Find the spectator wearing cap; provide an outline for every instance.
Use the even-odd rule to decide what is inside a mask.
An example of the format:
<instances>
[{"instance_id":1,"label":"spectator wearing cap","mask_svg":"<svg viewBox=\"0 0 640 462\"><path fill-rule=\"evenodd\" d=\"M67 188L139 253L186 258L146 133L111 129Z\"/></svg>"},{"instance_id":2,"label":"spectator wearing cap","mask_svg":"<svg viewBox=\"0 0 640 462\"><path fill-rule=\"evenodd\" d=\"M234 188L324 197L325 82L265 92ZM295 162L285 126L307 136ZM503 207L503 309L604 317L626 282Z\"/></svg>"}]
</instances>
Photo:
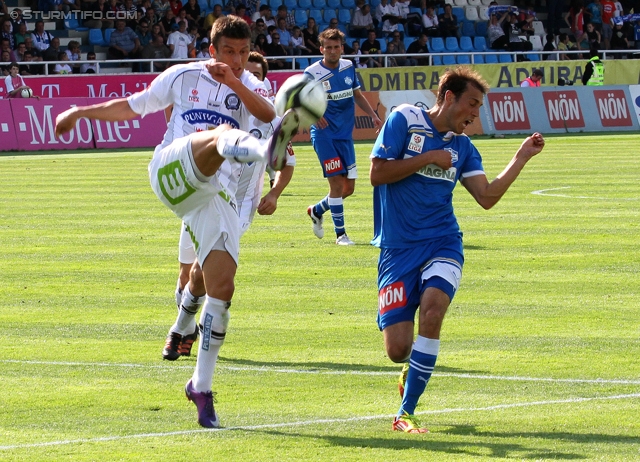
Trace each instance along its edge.
<instances>
[{"instance_id":1,"label":"spectator wearing cap","mask_svg":"<svg viewBox=\"0 0 640 462\"><path fill-rule=\"evenodd\" d=\"M522 87L540 87L540 81L544 75L542 69L534 69L530 77L528 77L521 82L520 85Z\"/></svg>"},{"instance_id":2,"label":"spectator wearing cap","mask_svg":"<svg viewBox=\"0 0 640 462\"><path fill-rule=\"evenodd\" d=\"M349 30L350 37L363 38L367 37L369 30L376 30L370 10L370 5L364 4L361 8L355 11L353 15Z\"/></svg>"}]
</instances>

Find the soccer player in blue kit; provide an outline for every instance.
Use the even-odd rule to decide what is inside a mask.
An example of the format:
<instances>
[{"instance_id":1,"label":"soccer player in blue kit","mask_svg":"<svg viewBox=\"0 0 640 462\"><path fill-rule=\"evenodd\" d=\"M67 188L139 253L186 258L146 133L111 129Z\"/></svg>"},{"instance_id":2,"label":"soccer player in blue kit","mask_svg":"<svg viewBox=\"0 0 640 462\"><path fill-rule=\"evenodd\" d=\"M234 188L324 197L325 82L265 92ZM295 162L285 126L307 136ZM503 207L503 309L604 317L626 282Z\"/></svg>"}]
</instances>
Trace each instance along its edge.
<instances>
[{"instance_id":1,"label":"soccer player in blue kit","mask_svg":"<svg viewBox=\"0 0 640 462\"><path fill-rule=\"evenodd\" d=\"M321 82L328 96L328 105L323 117L311 127L311 140L329 184L329 194L318 203L308 207L307 211L313 223L313 231L317 238L324 238L323 214L330 210L336 234L336 245L351 245L355 244L347 237L345 228L343 199L353 194L357 175L355 152L353 141L353 132L355 121L355 102L372 120L377 131L382 127L382 122L362 93L356 72L352 61L341 58L343 50L344 34L337 29L328 29L319 34L320 50L324 58L306 68L305 73Z\"/></svg>"},{"instance_id":2,"label":"soccer player in blue kit","mask_svg":"<svg viewBox=\"0 0 640 462\"><path fill-rule=\"evenodd\" d=\"M484 96L489 90L487 83L470 68L459 67L445 72L441 78L435 106L427 111L405 104L397 107L389 116L375 143L371 156L370 180L374 188L374 245L380 248L378 267L378 283L379 295L378 324L383 334L387 354L393 362L406 362L400 382L402 402L392 426L393 430L411 433L427 433L414 416L417 401L423 393L434 368L439 350L441 326L447 309L459 286L464 259L462 237L452 206L452 193L458 180L484 209L489 209L499 201L530 159L542 150L545 142L541 134L535 133L524 140L507 167L491 183L486 178L480 154L463 131L478 117ZM414 342L414 321L418 309L418 335Z\"/></svg>"}]
</instances>

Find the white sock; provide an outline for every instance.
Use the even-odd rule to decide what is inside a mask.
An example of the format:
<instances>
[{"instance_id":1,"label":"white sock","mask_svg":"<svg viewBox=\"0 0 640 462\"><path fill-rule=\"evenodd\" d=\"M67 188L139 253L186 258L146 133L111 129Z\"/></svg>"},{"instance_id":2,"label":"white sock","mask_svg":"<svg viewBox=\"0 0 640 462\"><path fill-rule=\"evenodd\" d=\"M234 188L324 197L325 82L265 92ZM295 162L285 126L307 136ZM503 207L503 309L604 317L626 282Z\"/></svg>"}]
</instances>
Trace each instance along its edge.
<instances>
[{"instance_id":1,"label":"white sock","mask_svg":"<svg viewBox=\"0 0 640 462\"><path fill-rule=\"evenodd\" d=\"M265 150L263 146L264 142L259 140L247 133L243 131L235 129L231 129L220 134L217 140L217 150L221 157L239 162L247 162L263 161L265 158Z\"/></svg>"},{"instance_id":2,"label":"white sock","mask_svg":"<svg viewBox=\"0 0 640 462\"><path fill-rule=\"evenodd\" d=\"M175 293L176 304L178 308L178 311L180 311L180 307L182 298L183 289L180 288L180 279L178 279L176 288Z\"/></svg>"},{"instance_id":3,"label":"white sock","mask_svg":"<svg viewBox=\"0 0 640 462\"><path fill-rule=\"evenodd\" d=\"M228 310L231 302L221 300L206 296L206 298L200 319L200 323L202 327L196 366L192 380L193 385L196 391L201 392L211 391L214 371L220 349L224 341L230 316Z\"/></svg>"},{"instance_id":4,"label":"white sock","mask_svg":"<svg viewBox=\"0 0 640 462\"><path fill-rule=\"evenodd\" d=\"M190 290L190 284L187 284L184 289L180 309L176 321L169 331L174 332L184 335L192 334L195 330L196 326L195 316L204 302L204 296L194 296Z\"/></svg>"}]
</instances>

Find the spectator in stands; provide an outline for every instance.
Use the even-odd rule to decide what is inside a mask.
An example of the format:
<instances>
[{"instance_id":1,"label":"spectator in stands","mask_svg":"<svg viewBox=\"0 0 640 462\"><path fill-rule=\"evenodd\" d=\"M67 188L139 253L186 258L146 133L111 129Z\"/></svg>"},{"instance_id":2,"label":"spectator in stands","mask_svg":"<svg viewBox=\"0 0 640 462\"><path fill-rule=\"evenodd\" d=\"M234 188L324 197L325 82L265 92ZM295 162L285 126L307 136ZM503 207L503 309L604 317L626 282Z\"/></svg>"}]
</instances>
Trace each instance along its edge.
<instances>
[{"instance_id":1,"label":"spectator in stands","mask_svg":"<svg viewBox=\"0 0 640 462\"><path fill-rule=\"evenodd\" d=\"M373 55L381 53L381 47L380 43L376 38L376 31L369 31L367 40L362 43L360 48L363 55ZM366 62L368 68L383 67L383 62L382 57L370 57Z\"/></svg>"},{"instance_id":2,"label":"spectator in stands","mask_svg":"<svg viewBox=\"0 0 640 462\"><path fill-rule=\"evenodd\" d=\"M24 43L26 37L31 37L31 34L28 32L26 23L24 22L23 22L18 25L14 27L14 41L17 47L20 43Z\"/></svg>"},{"instance_id":3,"label":"spectator in stands","mask_svg":"<svg viewBox=\"0 0 640 462\"><path fill-rule=\"evenodd\" d=\"M640 49L640 20L639 20L635 22L634 29L633 28L634 33L635 49Z\"/></svg>"},{"instance_id":4,"label":"spectator in stands","mask_svg":"<svg viewBox=\"0 0 640 462\"><path fill-rule=\"evenodd\" d=\"M611 38L610 43L611 50L629 50L630 48L629 43L624 32L621 24L616 24L614 27ZM628 56L625 54L614 54L615 59L624 59Z\"/></svg>"},{"instance_id":5,"label":"spectator in stands","mask_svg":"<svg viewBox=\"0 0 640 462\"><path fill-rule=\"evenodd\" d=\"M154 24L151 28L152 41L156 35L161 35L163 38L163 43L165 42L166 36L160 24Z\"/></svg>"},{"instance_id":6,"label":"spectator in stands","mask_svg":"<svg viewBox=\"0 0 640 462\"><path fill-rule=\"evenodd\" d=\"M556 51L555 40L555 34L550 33L546 35L546 42L542 50L546 52L551 52ZM550 60L554 61L558 60L558 54L553 54L546 54L542 55L542 60Z\"/></svg>"},{"instance_id":7,"label":"spectator in stands","mask_svg":"<svg viewBox=\"0 0 640 462\"><path fill-rule=\"evenodd\" d=\"M544 75L542 69L533 69L531 76L526 78L520 83L520 87L540 87L540 81Z\"/></svg>"},{"instance_id":8,"label":"spectator in stands","mask_svg":"<svg viewBox=\"0 0 640 462\"><path fill-rule=\"evenodd\" d=\"M35 48L41 52L43 52L50 46L53 36L49 32L44 29L44 23L41 19L35 22L35 28L33 33L31 34Z\"/></svg>"},{"instance_id":9,"label":"spectator in stands","mask_svg":"<svg viewBox=\"0 0 640 462\"><path fill-rule=\"evenodd\" d=\"M168 35L167 43L172 53L170 57L173 59L188 59L190 50L196 45L196 38L191 38L187 32L187 25L186 21L181 21L178 25L178 29Z\"/></svg>"},{"instance_id":10,"label":"spectator in stands","mask_svg":"<svg viewBox=\"0 0 640 462\"><path fill-rule=\"evenodd\" d=\"M6 4L5 0L0 0L0 16L4 16L9 14Z\"/></svg>"},{"instance_id":11,"label":"spectator in stands","mask_svg":"<svg viewBox=\"0 0 640 462\"><path fill-rule=\"evenodd\" d=\"M62 51L60 48L60 39L57 37L53 37L50 46L43 52L42 56L44 61L57 61L59 55Z\"/></svg>"},{"instance_id":12,"label":"spectator in stands","mask_svg":"<svg viewBox=\"0 0 640 462\"><path fill-rule=\"evenodd\" d=\"M245 5L241 4L236 7L236 11L235 15L239 17L249 24L251 28L253 26L253 22L251 18L247 13L247 10Z\"/></svg>"},{"instance_id":13,"label":"spectator in stands","mask_svg":"<svg viewBox=\"0 0 640 462\"><path fill-rule=\"evenodd\" d=\"M353 49L352 55L356 55L352 60L356 68L366 68L367 66L361 59L362 53L360 49L360 44L358 40L354 40L352 43L352 51Z\"/></svg>"},{"instance_id":14,"label":"spectator in stands","mask_svg":"<svg viewBox=\"0 0 640 462\"><path fill-rule=\"evenodd\" d=\"M140 46L143 48L150 43L153 38L149 25L146 19L142 19L139 24L136 30L136 34L140 43Z\"/></svg>"},{"instance_id":15,"label":"spectator in stands","mask_svg":"<svg viewBox=\"0 0 640 462\"><path fill-rule=\"evenodd\" d=\"M444 13L438 16L439 27L440 31L440 36L444 38L449 37L459 37L460 32L459 30L457 17L453 13L451 4L445 4L444 9Z\"/></svg>"},{"instance_id":16,"label":"spectator in stands","mask_svg":"<svg viewBox=\"0 0 640 462\"><path fill-rule=\"evenodd\" d=\"M7 92L7 98L13 98L22 97L20 92L24 89L31 90L33 95L33 90L28 86L27 86L19 72L19 65L15 62L11 62L8 67L9 75L5 79L5 84ZM40 100L39 96L34 96L32 96Z\"/></svg>"},{"instance_id":17,"label":"spectator in stands","mask_svg":"<svg viewBox=\"0 0 640 462\"><path fill-rule=\"evenodd\" d=\"M96 0L87 6L87 11L93 12L91 16L94 19L85 19L83 22L83 26L93 29L97 28L100 29L113 28L114 22L112 19L107 19L107 13L110 9L107 0ZM102 14L102 18L99 19L100 13Z\"/></svg>"},{"instance_id":18,"label":"spectator in stands","mask_svg":"<svg viewBox=\"0 0 640 462\"><path fill-rule=\"evenodd\" d=\"M169 4L171 9L175 16L178 16L179 12L183 7L182 2L179 0L169 0Z\"/></svg>"},{"instance_id":19,"label":"spectator in stands","mask_svg":"<svg viewBox=\"0 0 640 462\"><path fill-rule=\"evenodd\" d=\"M212 26L215 21L219 18L224 16L222 10L222 6L218 4L213 6L213 11L206 16L203 24L203 28L208 31ZM266 25L266 20L265 23Z\"/></svg>"},{"instance_id":20,"label":"spectator in stands","mask_svg":"<svg viewBox=\"0 0 640 462\"><path fill-rule=\"evenodd\" d=\"M487 31L489 46L491 49L500 50L506 50L508 47L509 40L505 32L503 24L509 13L509 11L505 11L499 18L495 13L491 15Z\"/></svg>"},{"instance_id":21,"label":"spectator in stands","mask_svg":"<svg viewBox=\"0 0 640 462\"><path fill-rule=\"evenodd\" d=\"M70 65L66 63L59 63L55 65L53 73L63 75L72 74L72 69ZM67 53L63 51L59 53L57 60L60 61L68 61L69 59Z\"/></svg>"},{"instance_id":22,"label":"spectator in stands","mask_svg":"<svg viewBox=\"0 0 640 462\"><path fill-rule=\"evenodd\" d=\"M265 24L265 29L272 25L276 26L275 25L275 21L273 17L271 9L269 5L264 4L260 6L259 12L255 13L252 17L252 19L255 23L259 18L262 18Z\"/></svg>"},{"instance_id":23,"label":"spectator in stands","mask_svg":"<svg viewBox=\"0 0 640 462\"><path fill-rule=\"evenodd\" d=\"M12 25L10 19L5 19L7 20L2 21L2 25L0 31L0 38L5 38L9 40L11 49L14 50L16 49L16 43L14 34L12 32Z\"/></svg>"},{"instance_id":24,"label":"spectator in stands","mask_svg":"<svg viewBox=\"0 0 640 462\"><path fill-rule=\"evenodd\" d=\"M402 37L399 31L395 31L392 36L392 40L388 43L394 45L394 49L396 54L406 55L407 51L403 42ZM417 66L417 59L410 57L397 57L395 59L398 66Z\"/></svg>"},{"instance_id":25,"label":"spectator in stands","mask_svg":"<svg viewBox=\"0 0 640 462\"><path fill-rule=\"evenodd\" d=\"M34 58L31 51L25 50L23 57L24 59L22 63L20 63L20 74L29 76L30 75L41 75L44 73L43 64L34 64L37 62Z\"/></svg>"},{"instance_id":26,"label":"spectator in stands","mask_svg":"<svg viewBox=\"0 0 640 462\"><path fill-rule=\"evenodd\" d=\"M253 51L255 51L263 55L263 56L267 56L267 47L268 43L265 34L259 34L256 38L253 44Z\"/></svg>"},{"instance_id":27,"label":"spectator in stands","mask_svg":"<svg viewBox=\"0 0 640 462\"><path fill-rule=\"evenodd\" d=\"M247 13L252 19L252 21L255 21L254 15L258 12L260 4L261 4L261 0L245 0L244 3L247 8Z\"/></svg>"},{"instance_id":28,"label":"spectator in stands","mask_svg":"<svg viewBox=\"0 0 640 462\"><path fill-rule=\"evenodd\" d=\"M585 27L585 32L584 36L583 41L580 45L582 49L588 48L591 49L601 49L601 36L592 23L587 23Z\"/></svg>"},{"instance_id":29,"label":"spectator in stands","mask_svg":"<svg viewBox=\"0 0 640 462\"><path fill-rule=\"evenodd\" d=\"M0 53L0 62L4 62L8 63L12 62L11 56L10 55L8 51L4 50L3 49ZM7 77L10 73L9 69L9 65L8 65L0 67L2 71L2 75Z\"/></svg>"},{"instance_id":30,"label":"spectator in stands","mask_svg":"<svg viewBox=\"0 0 640 462\"><path fill-rule=\"evenodd\" d=\"M164 18L165 14L166 16L167 11L171 10L171 5L169 1L170 0L153 0L155 1L151 4L155 11L155 14L160 18Z\"/></svg>"},{"instance_id":31,"label":"spectator in stands","mask_svg":"<svg viewBox=\"0 0 640 462\"><path fill-rule=\"evenodd\" d=\"M382 31L384 36L389 36L398 29L398 25L405 22L401 15L399 7L397 0L391 0L387 6L385 15L383 15L382 20Z\"/></svg>"},{"instance_id":32,"label":"spectator in stands","mask_svg":"<svg viewBox=\"0 0 640 462\"><path fill-rule=\"evenodd\" d=\"M133 30L137 29L138 22L141 18L142 14L132 0L124 0L124 2L118 6L118 10L121 14L117 17L120 17L126 20L126 25Z\"/></svg>"},{"instance_id":33,"label":"spectator in stands","mask_svg":"<svg viewBox=\"0 0 640 462\"><path fill-rule=\"evenodd\" d=\"M80 4L75 2L71 0L48 0L48 5L49 11L55 11L67 13L73 10L80 10Z\"/></svg>"},{"instance_id":34,"label":"spectator in stands","mask_svg":"<svg viewBox=\"0 0 640 462\"><path fill-rule=\"evenodd\" d=\"M197 54L195 58L202 59L210 59L211 57L209 49L209 41L206 37L200 44L200 49ZM236 10L237 12L237 7Z\"/></svg>"},{"instance_id":35,"label":"spectator in stands","mask_svg":"<svg viewBox=\"0 0 640 462\"><path fill-rule=\"evenodd\" d=\"M293 12L289 12L286 5L283 4L278 7L275 20L277 26L280 19L285 19L286 28L289 32L296 25L295 18ZM282 37L281 40L282 42Z\"/></svg>"},{"instance_id":36,"label":"spectator in stands","mask_svg":"<svg viewBox=\"0 0 640 462\"><path fill-rule=\"evenodd\" d=\"M34 61L42 61L42 56L38 49L33 46L33 39L30 35L25 38L24 44L25 42L26 51L24 52L30 52L32 56Z\"/></svg>"},{"instance_id":37,"label":"spectator in stands","mask_svg":"<svg viewBox=\"0 0 640 462\"><path fill-rule=\"evenodd\" d=\"M96 62L91 63L85 63L81 64L80 69L80 74L98 74L98 67ZM87 53L86 61L96 61L96 53L92 51Z\"/></svg>"},{"instance_id":38,"label":"spectator in stands","mask_svg":"<svg viewBox=\"0 0 640 462\"><path fill-rule=\"evenodd\" d=\"M565 13L564 18L565 21L569 27L575 41L577 48L581 50L581 43L583 39L585 27L584 24L584 11L583 0L575 0L569 11Z\"/></svg>"},{"instance_id":39,"label":"spectator in stands","mask_svg":"<svg viewBox=\"0 0 640 462\"><path fill-rule=\"evenodd\" d=\"M307 22L307 26L302 31L304 39L305 45L309 50L311 55L320 55L320 45L318 37L318 28L316 22L314 18L308 18Z\"/></svg>"},{"instance_id":40,"label":"spectator in stands","mask_svg":"<svg viewBox=\"0 0 640 462\"><path fill-rule=\"evenodd\" d=\"M586 5L584 12L585 16L584 20L585 24L591 23L596 31L600 33L602 29L602 5L600 0L593 0Z\"/></svg>"},{"instance_id":41,"label":"spectator in stands","mask_svg":"<svg viewBox=\"0 0 640 462\"><path fill-rule=\"evenodd\" d=\"M560 52L564 51L568 51L579 50L575 43L571 42L567 33L562 33L559 35L558 50ZM570 55L563 53L559 53L559 60L570 60L577 59L577 55L574 54Z\"/></svg>"},{"instance_id":42,"label":"spectator in stands","mask_svg":"<svg viewBox=\"0 0 640 462\"><path fill-rule=\"evenodd\" d=\"M383 17L387 14L389 5L388 4L388 0L381 0L379 4L376 7L374 14L373 13L374 19L374 23L378 31L382 28L383 21Z\"/></svg>"},{"instance_id":43,"label":"spectator in stands","mask_svg":"<svg viewBox=\"0 0 640 462\"><path fill-rule=\"evenodd\" d=\"M141 50L139 39L133 30L126 26L126 22L122 19L117 19L115 24L116 26L115 30L111 34L109 47L107 55L108 59L125 59L134 57L137 52Z\"/></svg>"},{"instance_id":44,"label":"spectator in stands","mask_svg":"<svg viewBox=\"0 0 640 462\"><path fill-rule=\"evenodd\" d=\"M415 41L411 43L407 49L407 55L418 54L423 54L427 55L429 52L427 43L428 39L426 34L421 34L419 38ZM425 66L429 64L429 60L428 57L424 58L420 58L415 56L410 56L417 61L417 65L421 66Z\"/></svg>"},{"instance_id":45,"label":"spectator in stands","mask_svg":"<svg viewBox=\"0 0 640 462\"><path fill-rule=\"evenodd\" d=\"M614 16L616 9L615 3L611 0L601 0L602 14L602 29L601 33L604 44L605 49L609 49L611 45L610 44L613 32L612 25L612 20Z\"/></svg>"},{"instance_id":46,"label":"spectator in stands","mask_svg":"<svg viewBox=\"0 0 640 462\"><path fill-rule=\"evenodd\" d=\"M291 39L291 35L287 28L286 19L279 17L277 20L277 27L275 31L280 37L280 43L287 52L287 54L292 55L294 54L294 50L290 43Z\"/></svg>"},{"instance_id":47,"label":"spectator in stands","mask_svg":"<svg viewBox=\"0 0 640 462\"><path fill-rule=\"evenodd\" d=\"M395 57L387 57L386 62L382 61L386 67L398 67L398 64ZM398 53L393 42L389 42L387 45L387 50L386 48L385 54L394 55Z\"/></svg>"},{"instance_id":48,"label":"spectator in stands","mask_svg":"<svg viewBox=\"0 0 640 462\"><path fill-rule=\"evenodd\" d=\"M152 41L142 50L142 59L165 59L170 58L172 53L170 49L165 45L163 36L158 34L154 36ZM161 72L165 70L170 63L167 61L154 61L152 72ZM148 67L148 64L144 65ZM149 70L149 67L145 68Z\"/></svg>"},{"instance_id":49,"label":"spectator in stands","mask_svg":"<svg viewBox=\"0 0 640 462\"><path fill-rule=\"evenodd\" d=\"M330 21L328 27L324 29L326 30L329 29L338 29L338 22L337 18L332 18Z\"/></svg>"},{"instance_id":50,"label":"spectator in stands","mask_svg":"<svg viewBox=\"0 0 640 462\"><path fill-rule=\"evenodd\" d=\"M71 63L70 65L74 74L79 73L80 69L79 63L74 62L81 60L81 53L79 41L73 40L68 43L66 53L68 58Z\"/></svg>"},{"instance_id":51,"label":"spectator in stands","mask_svg":"<svg viewBox=\"0 0 640 462\"><path fill-rule=\"evenodd\" d=\"M440 35L439 28L438 18L435 12L434 5L430 4L426 7L426 12L422 16L422 32L429 37L436 37Z\"/></svg>"},{"instance_id":52,"label":"spectator in stands","mask_svg":"<svg viewBox=\"0 0 640 462\"><path fill-rule=\"evenodd\" d=\"M508 49L513 52L524 51L532 51L532 44L528 40L524 40L520 38L521 35L525 35L520 26L523 22L518 22L518 16L513 12L509 12L509 22L505 26L505 32L509 38ZM518 55L518 59L524 60L524 57Z\"/></svg>"},{"instance_id":53,"label":"spectator in stands","mask_svg":"<svg viewBox=\"0 0 640 462\"><path fill-rule=\"evenodd\" d=\"M188 19L187 16L186 10L182 9L181 9L178 15L175 17L174 22L178 25L181 21L185 21L187 24L187 30L189 30L193 27L196 26L196 23Z\"/></svg>"},{"instance_id":54,"label":"spectator in stands","mask_svg":"<svg viewBox=\"0 0 640 462\"><path fill-rule=\"evenodd\" d=\"M159 23L163 29L164 33L168 36L168 34L172 33L174 25L178 25L175 21L175 16L172 11L169 9Z\"/></svg>"},{"instance_id":55,"label":"spectator in stands","mask_svg":"<svg viewBox=\"0 0 640 462\"><path fill-rule=\"evenodd\" d=\"M309 49L305 46L304 41L300 27L296 26L293 27L290 41L290 45L294 51L293 55L304 55L306 56L310 54Z\"/></svg>"},{"instance_id":56,"label":"spectator in stands","mask_svg":"<svg viewBox=\"0 0 640 462\"><path fill-rule=\"evenodd\" d=\"M280 57L288 55L287 51L280 43L280 37L279 33L275 32L272 36L272 43L266 45L266 50L267 56ZM269 69L272 70L291 69L291 63L287 62L283 59L269 59Z\"/></svg>"},{"instance_id":57,"label":"spectator in stands","mask_svg":"<svg viewBox=\"0 0 640 462\"><path fill-rule=\"evenodd\" d=\"M13 51L14 57L16 62L20 62L24 61L24 55L26 51L26 47L24 43L22 43L18 45L17 49Z\"/></svg>"},{"instance_id":58,"label":"spectator in stands","mask_svg":"<svg viewBox=\"0 0 640 462\"><path fill-rule=\"evenodd\" d=\"M0 49L1 51L5 51L9 53L10 59L7 61L10 62L17 61L17 59L14 52L11 48L9 39L5 38L1 38L0 41Z\"/></svg>"},{"instance_id":59,"label":"spectator in stands","mask_svg":"<svg viewBox=\"0 0 640 462\"><path fill-rule=\"evenodd\" d=\"M362 38L366 38L369 30L376 30L370 10L370 5L365 4L359 9L354 12L349 29L349 34L351 37Z\"/></svg>"},{"instance_id":60,"label":"spectator in stands","mask_svg":"<svg viewBox=\"0 0 640 462\"><path fill-rule=\"evenodd\" d=\"M255 43L256 38L260 35L265 35L267 30L263 19L262 18L258 18L254 23L254 27L252 28L252 32L251 43Z\"/></svg>"},{"instance_id":61,"label":"spectator in stands","mask_svg":"<svg viewBox=\"0 0 640 462\"><path fill-rule=\"evenodd\" d=\"M200 26L202 22L200 17L201 13L200 7L196 0L188 0L187 4L183 7L186 12L186 16L189 21Z\"/></svg>"},{"instance_id":62,"label":"spectator in stands","mask_svg":"<svg viewBox=\"0 0 640 462\"><path fill-rule=\"evenodd\" d=\"M147 21L153 30L153 26L159 23L161 19L156 13L155 8L151 7L146 9L144 17Z\"/></svg>"}]
</instances>

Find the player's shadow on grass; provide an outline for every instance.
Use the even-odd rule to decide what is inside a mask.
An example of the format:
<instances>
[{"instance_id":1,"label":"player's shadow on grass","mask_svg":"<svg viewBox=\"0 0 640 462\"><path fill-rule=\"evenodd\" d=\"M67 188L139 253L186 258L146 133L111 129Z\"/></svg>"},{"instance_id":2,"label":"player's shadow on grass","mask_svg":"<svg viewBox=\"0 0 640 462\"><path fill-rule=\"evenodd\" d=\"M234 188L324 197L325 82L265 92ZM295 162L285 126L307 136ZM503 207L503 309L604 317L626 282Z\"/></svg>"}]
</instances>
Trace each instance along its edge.
<instances>
[{"instance_id":1,"label":"player's shadow on grass","mask_svg":"<svg viewBox=\"0 0 640 462\"><path fill-rule=\"evenodd\" d=\"M399 373L402 367L402 364L391 364L387 366L375 366L363 364L354 364L327 362L298 362L280 361L262 362L245 359L236 359L220 356L219 359L224 362L225 366L241 366L261 367L289 369L296 368L307 370L327 370L363 372L388 372ZM484 374L488 373L487 371L469 370L438 365L436 373Z\"/></svg>"},{"instance_id":2,"label":"player's shadow on grass","mask_svg":"<svg viewBox=\"0 0 640 462\"><path fill-rule=\"evenodd\" d=\"M587 459L587 455L541 449L535 440L531 439L530 446L522 444L512 443L484 442L475 438L470 442L445 440L450 431L440 431L427 435L404 435L389 430L387 435L378 438L341 436L335 435L319 435L287 432L272 430L248 430L275 436L303 438L318 440L322 440L334 446L341 446L347 448L399 450L397 451L423 449L429 453L431 460L437 460L437 453L442 453L483 457L529 459L539 460L558 459L568 460ZM506 433L493 436L513 438L521 435Z\"/></svg>"}]
</instances>

